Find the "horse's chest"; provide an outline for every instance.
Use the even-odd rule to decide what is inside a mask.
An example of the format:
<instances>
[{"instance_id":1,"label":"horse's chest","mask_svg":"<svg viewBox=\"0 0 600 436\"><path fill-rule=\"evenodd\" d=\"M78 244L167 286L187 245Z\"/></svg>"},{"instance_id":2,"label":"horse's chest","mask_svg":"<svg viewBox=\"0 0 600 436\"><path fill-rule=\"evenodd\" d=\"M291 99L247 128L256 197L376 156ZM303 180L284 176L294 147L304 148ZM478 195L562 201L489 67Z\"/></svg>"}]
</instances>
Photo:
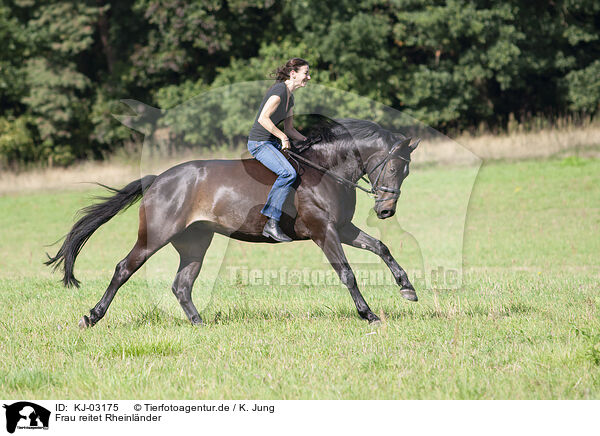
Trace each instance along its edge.
<instances>
[{"instance_id":1,"label":"horse's chest","mask_svg":"<svg viewBox=\"0 0 600 436\"><path fill-rule=\"evenodd\" d=\"M298 212L299 224L301 228L303 224L309 228L316 224L320 225L324 222L333 224L336 226L342 226L350 222L354 214L356 203L356 193L340 185L336 186L330 183L312 187L301 187L296 194L295 204Z\"/></svg>"}]
</instances>

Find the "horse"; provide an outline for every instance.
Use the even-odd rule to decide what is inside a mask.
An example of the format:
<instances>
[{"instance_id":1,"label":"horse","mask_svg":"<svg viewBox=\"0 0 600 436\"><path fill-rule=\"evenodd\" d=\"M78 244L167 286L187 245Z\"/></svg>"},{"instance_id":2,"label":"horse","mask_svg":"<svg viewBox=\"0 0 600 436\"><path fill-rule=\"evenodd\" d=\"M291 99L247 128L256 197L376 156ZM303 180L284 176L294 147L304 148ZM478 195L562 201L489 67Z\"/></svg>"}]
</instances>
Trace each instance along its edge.
<instances>
[{"instance_id":1,"label":"horse","mask_svg":"<svg viewBox=\"0 0 600 436\"><path fill-rule=\"evenodd\" d=\"M195 160L177 165L158 175L148 175L132 182L121 189L106 187L113 195L82 209L82 216L71 228L57 254L44 263L55 268L63 267L63 285L79 287L80 282L74 277L74 263L83 246L98 228L116 215L141 199L137 240L128 255L117 264L112 279L100 301L78 322L81 328L91 327L104 317L117 291L151 256L168 243L172 244L180 256L180 263L171 289L192 324L202 324L202 320L192 300L192 287L201 270L203 260L215 233L246 242L277 243L261 234L267 218L260 211L277 176L255 159L233 160ZM371 121L355 119L339 119L316 125L308 133L308 138L320 138L312 146L303 151L301 161L288 156L298 169L295 191L289 195L280 223L282 230L295 241L309 239L318 245L350 293L359 315L370 323L379 322L379 317L372 312L357 286L355 277L342 248L343 244L372 251L386 263L400 289L401 296L410 301L418 301L417 294L405 271L395 260L386 245L352 224L356 203L356 181L367 176L375 199L374 210L379 219L388 219L394 215L402 183L409 174L410 156L418 144L401 134L392 132Z\"/></svg>"}]
</instances>

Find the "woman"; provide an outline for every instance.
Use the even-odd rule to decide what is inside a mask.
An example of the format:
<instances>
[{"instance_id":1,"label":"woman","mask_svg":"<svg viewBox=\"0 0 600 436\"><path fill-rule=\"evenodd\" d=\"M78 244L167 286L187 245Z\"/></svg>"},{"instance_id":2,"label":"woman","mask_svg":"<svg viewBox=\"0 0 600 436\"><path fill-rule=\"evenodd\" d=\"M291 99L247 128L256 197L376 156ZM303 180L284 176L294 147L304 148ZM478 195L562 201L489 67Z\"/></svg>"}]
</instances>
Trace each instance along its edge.
<instances>
[{"instance_id":1,"label":"woman","mask_svg":"<svg viewBox=\"0 0 600 436\"><path fill-rule=\"evenodd\" d=\"M290 148L289 138L302 141L307 139L293 127L293 92L300 87L305 87L310 78L308 62L300 58L292 58L286 64L275 71L276 82L267 92L262 102L253 126L249 134L248 149L253 156L278 176L268 196L265 206L260 212L269 218L261 234L280 242L288 242L292 240L283 232L279 226L283 205L289 193L296 178L296 173L294 169L280 151ZM284 120L284 133L275 126Z\"/></svg>"}]
</instances>

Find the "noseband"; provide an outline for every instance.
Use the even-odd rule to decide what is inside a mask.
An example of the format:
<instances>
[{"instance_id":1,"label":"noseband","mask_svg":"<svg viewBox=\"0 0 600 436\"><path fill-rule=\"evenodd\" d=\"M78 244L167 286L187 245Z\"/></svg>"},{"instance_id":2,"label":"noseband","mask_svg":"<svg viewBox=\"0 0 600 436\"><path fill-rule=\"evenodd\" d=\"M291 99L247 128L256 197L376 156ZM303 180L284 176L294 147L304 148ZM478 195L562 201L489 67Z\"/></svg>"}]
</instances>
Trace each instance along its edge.
<instances>
[{"instance_id":1,"label":"noseband","mask_svg":"<svg viewBox=\"0 0 600 436\"><path fill-rule=\"evenodd\" d=\"M384 199L376 199L375 202L381 202L399 198L400 194L400 189L397 189L378 185L379 180L384 173L388 162L395 158L403 160L408 163L411 161L410 159L399 155L394 155L398 150L410 143L411 138L400 140L395 143L385 157L369 171L368 169L369 161L374 155L371 156L367 159L365 171L371 180L374 179L370 176L379 168L380 168L375 180L372 184L371 193L378 196L378 191L392 193L393 195Z\"/></svg>"}]
</instances>

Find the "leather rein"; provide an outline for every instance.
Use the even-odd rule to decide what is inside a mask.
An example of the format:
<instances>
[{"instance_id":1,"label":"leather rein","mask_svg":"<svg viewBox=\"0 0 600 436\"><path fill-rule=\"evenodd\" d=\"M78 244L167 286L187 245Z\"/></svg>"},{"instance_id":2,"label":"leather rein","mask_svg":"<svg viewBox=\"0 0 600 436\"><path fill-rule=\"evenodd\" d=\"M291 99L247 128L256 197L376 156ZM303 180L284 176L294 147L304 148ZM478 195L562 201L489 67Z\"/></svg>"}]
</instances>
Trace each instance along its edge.
<instances>
[{"instance_id":1,"label":"leather rein","mask_svg":"<svg viewBox=\"0 0 600 436\"><path fill-rule=\"evenodd\" d=\"M353 189L357 188L368 194L378 195L378 191L392 193L392 196L384 199L376 199L375 202L380 202L399 198L400 194L400 189L392 188L378 185L380 179L386 168L388 162L395 158L403 160L408 163L412 160L394 153L411 142L411 137L397 141L383 159L370 170L368 170L368 165L369 161L375 154L372 155L367 159L366 168L363 164L363 169L372 180L371 174L379 168L377 175L373 184L362 175L361 179L370 185L372 189L367 189L354 182L344 178L325 168L307 159L295 152L288 149L284 151L294 158L319 171L327 175L342 184ZM309 147L313 143L308 143L310 144L303 147L302 151Z\"/></svg>"}]
</instances>

